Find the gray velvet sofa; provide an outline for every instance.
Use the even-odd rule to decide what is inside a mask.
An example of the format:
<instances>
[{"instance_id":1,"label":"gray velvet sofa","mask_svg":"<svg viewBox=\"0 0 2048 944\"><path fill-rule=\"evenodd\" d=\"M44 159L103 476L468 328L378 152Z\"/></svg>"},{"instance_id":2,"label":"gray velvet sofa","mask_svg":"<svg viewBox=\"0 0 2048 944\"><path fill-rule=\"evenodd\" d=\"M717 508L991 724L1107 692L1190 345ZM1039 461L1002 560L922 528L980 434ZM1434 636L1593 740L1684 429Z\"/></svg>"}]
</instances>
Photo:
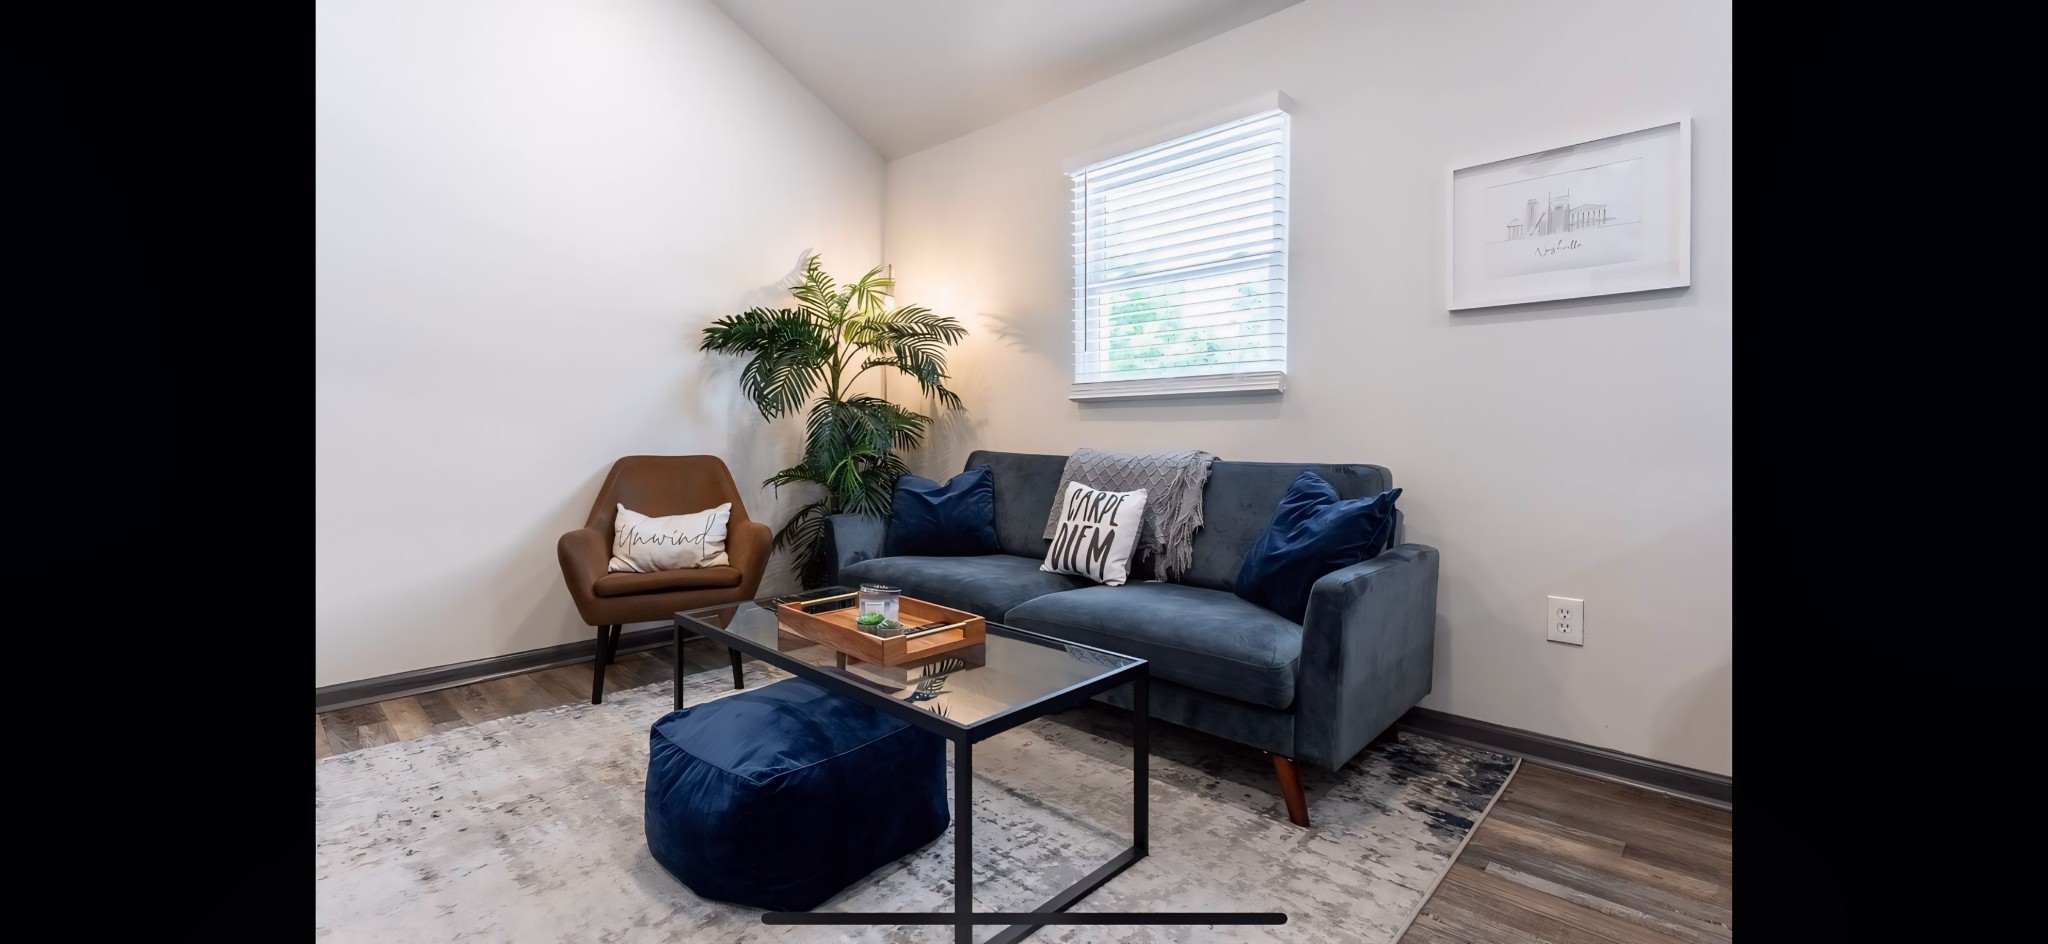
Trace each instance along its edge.
<instances>
[{"instance_id":1,"label":"gray velvet sofa","mask_svg":"<svg viewBox=\"0 0 2048 944\"><path fill-rule=\"evenodd\" d=\"M993 473L999 554L970 557L884 557L885 520L844 514L829 519L826 536L839 583L885 582L900 587L908 595L971 611L1008 625L1149 660L1151 715L1271 753L1292 821L1308 824L1295 761L1339 769L1431 691L1438 550L1400 542L1375 558L1330 574L1315 583L1304 625L1237 598L1232 590L1243 556L1298 473L1313 469L1346 498L1374 495L1392 487L1390 470L1376 465L1214 461L1204 495L1204 526L1195 539L1193 565L1178 583L1134 582L1115 588L1038 570L1050 544L1042 535L1066 456L976 451L964 467L989 466ZM1128 708L1129 691L1118 688L1101 699Z\"/></svg>"}]
</instances>

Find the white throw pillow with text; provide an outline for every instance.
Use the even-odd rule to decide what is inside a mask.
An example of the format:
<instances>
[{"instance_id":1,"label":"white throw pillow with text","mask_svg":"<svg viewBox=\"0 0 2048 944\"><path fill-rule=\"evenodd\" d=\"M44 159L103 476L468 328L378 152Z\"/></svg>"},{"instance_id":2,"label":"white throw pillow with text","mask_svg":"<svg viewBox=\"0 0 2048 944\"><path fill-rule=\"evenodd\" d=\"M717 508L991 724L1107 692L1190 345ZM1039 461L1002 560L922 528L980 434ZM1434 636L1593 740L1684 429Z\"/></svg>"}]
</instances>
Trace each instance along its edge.
<instances>
[{"instance_id":1,"label":"white throw pillow with text","mask_svg":"<svg viewBox=\"0 0 2048 944\"><path fill-rule=\"evenodd\" d=\"M1109 586L1122 586L1128 577L1130 559L1138 540L1147 494L1145 488L1129 492L1105 492L1078 482L1070 482L1061 504L1052 544L1041 571L1079 575Z\"/></svg>"},{"instance_id":2,"label":"white throw pillow with text","mask_svg":"<svg viewBox=\"0 0 2048 944\"><path fill-rule=\"evenodd\" d=\"M608 571L641 573L729 565L725 547L731 504L726 503L702 512L654 518L632 511L621 504L617 506L614 542Z\"/></svg>"}]
</instances>

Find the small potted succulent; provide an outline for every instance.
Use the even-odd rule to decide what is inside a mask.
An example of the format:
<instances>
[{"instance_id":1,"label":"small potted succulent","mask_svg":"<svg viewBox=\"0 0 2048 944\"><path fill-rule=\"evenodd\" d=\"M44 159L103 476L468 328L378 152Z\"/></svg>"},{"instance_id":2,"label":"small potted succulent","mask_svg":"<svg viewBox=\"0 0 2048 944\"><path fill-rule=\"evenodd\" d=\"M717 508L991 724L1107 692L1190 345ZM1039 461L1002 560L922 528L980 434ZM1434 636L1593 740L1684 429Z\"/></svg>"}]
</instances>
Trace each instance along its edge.
<instances>
[{"instance_id":1,"label":"small potted succulent","mask_svg":"<svg viewBox=\"0 0 2048 944\"><path fill-rule=\"evenodd\" d=\"M864 632L880 637L892 637L903 633L904 628L900 622L889 618L880 612L868 612L857 617L856 622Z\"/></svg>"}]
</instances>

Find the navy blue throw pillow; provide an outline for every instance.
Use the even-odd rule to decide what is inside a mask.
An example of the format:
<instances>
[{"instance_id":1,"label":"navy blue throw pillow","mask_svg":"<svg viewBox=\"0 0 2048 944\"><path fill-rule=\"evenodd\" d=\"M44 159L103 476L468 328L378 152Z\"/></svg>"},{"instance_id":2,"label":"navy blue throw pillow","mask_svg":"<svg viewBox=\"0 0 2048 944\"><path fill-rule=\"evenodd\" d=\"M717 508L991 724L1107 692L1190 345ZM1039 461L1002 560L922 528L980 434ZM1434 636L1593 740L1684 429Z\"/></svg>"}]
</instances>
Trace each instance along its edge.
<instances>
[{"instance_id":1,"label":"navy blue throw pillow","mask_svg":"<svg viewBox=\"0 0 2048 944\"><path fill-rule=\"evenodd\" d=\"M1233 588L1237 596L1298 623L1304 622L1311 589L1317 580L1328 574L1379 555L1392 539L1395 502L1402 490L1397 488L1373 497L1344 500L1326 480L1310 470L1300 473L1276 508L1268 526L1247 552Z\"/></svg>"},{"instance_id":2,"label":"navy blue throw pillow","mask_svg":"<svg viewBox=\"0 0 2048 944\"><path fill-rule=\"evenodd\" d=\"M933 480L909 474L900 476L895 486L893 507L884 549L887 556L967 556L999 553L995 525L995 507L992 470L984 465L958 474L942 485Z\"/></svg>"}]
</instances>

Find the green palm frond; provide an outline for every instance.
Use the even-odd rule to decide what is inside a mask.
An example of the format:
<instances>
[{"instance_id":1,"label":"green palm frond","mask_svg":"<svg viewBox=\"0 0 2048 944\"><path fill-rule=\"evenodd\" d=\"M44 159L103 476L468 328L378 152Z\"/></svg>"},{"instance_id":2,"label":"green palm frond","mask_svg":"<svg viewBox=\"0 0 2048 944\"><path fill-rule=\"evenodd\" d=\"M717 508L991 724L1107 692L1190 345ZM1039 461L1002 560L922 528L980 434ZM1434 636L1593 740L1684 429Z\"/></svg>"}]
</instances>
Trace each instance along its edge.
<instances>
[{"instance_id":1,"label":"green palm frond","mask_svg":"<svg viewBox=\"0 0 2048 944\"><path fill-rule=\"evenodd\" d=\"M828 485L826 473L806 463L779 471L764 481L762 485L779 488L785 485L804 483Z\"/></svg>"},{"instance_id":2,"label":"green palm frond","mask_svg":"<svg viewBox=\"0 0 2048 944\"><path fill-rule=\"evenodd\" d=\"M825 499L803 505L775 535L774 546L779 549L789 550L804 547L817 540L823 527Z\"/></svg>"},{"instance_id":3,"label":"green palm frond","mask_svg":"<svg viewBox=\"0 0 2048 944\"><path fill-rule=\"evenodd\" d=\"M824 555L824 535L831 497L809 503L799 508L774 536L774 548L789 552L794 560L798 577L806 587L821 585L825 580L828 561Z\"/></svg>"},{"instance_id":4,"label":"green palm frond","mask_svg":"<svg viewBox=\"0 0 2048 944\"><path fill-rule=\"evenodd\" d=\"M878 447L911 450L920 446L929 422L928 418L887 400L867 395L855 395L844 401L852 416L840 420L849 426L853 441L871 444Z\"/></svg>"},{"instance_id":5,"label":"green palm frond","mask_svg":"<svg viewBox=\"0 0 2048 944\"><path fill-rule=\"evenodd\" d=\"M766 419L773 419L794 411L804 403L824 378L835 351L820 332L814 320L803 311L756 308L738 315L720 318L707 328L700 349L710 352L754 355L741 374L741 389Z\"/></svg>"},{"instance_id":6,"label":"green palm frond","mask_svg":"<svg viewBox=\"0 0 2048 944\"><path fill-rule=\"evenodd\" d=\"M740 377L742 391L765 418L771 420L806 409L803 460L763 482L773 487L794 486L824 494L799 508L776 533L776 547L794 555L806 586L817 586L828 567L824 555L825 517L842 512L888 515L896 479L908 470L899 453L921 447L930 423L928 416L881 398L850 392L854 381L869 369L895 370L909 376L947 409L961 409L961 399L947 387L946 350L967 334L958 321L915 304L891 309L887 295L895 285L880 265L845 285L835 282L814 254L789 292L798 305L790 309L757 308L718 319L704 329L701 350L749 357Z\"/></svg>"},{"instance_id":7,"label":"green palm frond","mask_svg":"<svg viewBox=\"0 0 2048 944\"><path fill-rule=\"evenodd\" d=\"M886 453L864 444L855 446L842 453L838 459L826 472L825 483L843 501L849 495L860 491L869 466L882 459Z\"/></svg>"},{"instance_id":8,"label":"green palm frond","mask_svg":"<svg viewBox=\"0 0 2048 944\"><path fill-rule=\"evenodd\" d=\"M838 293L831 277L823 268L821 259L814 254L808 259L802 279L789 292L814 316L828 322L834 321L834 312L844 313L844 298Z\"/></svg>"},{"instance_id":9,"label":"green palm frond","mask_svg":"<svg viewBox=\"0 0 2048 944\"><path fill-rule=\"evenodd\" d=\"M885 292L893 290L894 280L883 275L884 267L878 266L847 286L847 311L861 318L871 317L886 310Z\"/></svg>"},{"instance_id":10,"label":"green palm frond","mask_svg":"<svg viewBox=\"0 0 2048 944\"><path fill-rule=\"evenodd\" d=\"M890 452L875 458L856 483L850 483L846 491L841 494L843 512L885 517L891 512L895 480L909 471L901 458Z\"/></svg>"},{"instance_id":11,"label":"green palm frond","mask_svg":"<svg viewBox=\"0 0 2048 944\"><path fill-rule=\"evenodd\" d=\"M948 409L961 409L960 399L944 384L948 377L944 349L964 338L966 330L956 319L934 313L922 306L910 305L860 320L855 327L855 335L864 347L883 352L863 366L884 366L902 371L915 379L924 393L937 399Z\"/></svg>"},{"instance_id":12,"label":"green palm frond","mask_svg":"<svg viewBox=\"0 0 2048 944\"><path fill-rule=\"evenodd\" d=\"M935 314L926 306L904 305L863 320L864 325L907 337L917 335L931 335L944 344L953 344L965 339L966 329L954 317Z\"/></svg>"},{"instance_id":13,"label":"green palm frond","mask_svg":"<svg viewBox=\"0 0 2048 944\"><path fill-rule=\"evenodd\" d=\"M854 395L840 400L822 399L814 403L806 419L806 461L828 466L847 453L862 450L912 449L920 445L928 419L883 399L866 395Z\"/></svg>"}]
</instances>

